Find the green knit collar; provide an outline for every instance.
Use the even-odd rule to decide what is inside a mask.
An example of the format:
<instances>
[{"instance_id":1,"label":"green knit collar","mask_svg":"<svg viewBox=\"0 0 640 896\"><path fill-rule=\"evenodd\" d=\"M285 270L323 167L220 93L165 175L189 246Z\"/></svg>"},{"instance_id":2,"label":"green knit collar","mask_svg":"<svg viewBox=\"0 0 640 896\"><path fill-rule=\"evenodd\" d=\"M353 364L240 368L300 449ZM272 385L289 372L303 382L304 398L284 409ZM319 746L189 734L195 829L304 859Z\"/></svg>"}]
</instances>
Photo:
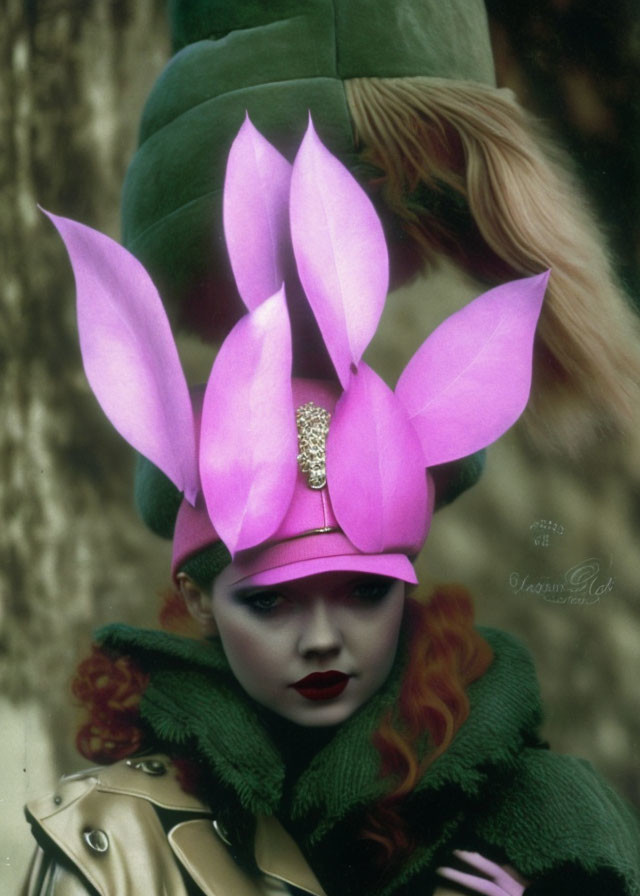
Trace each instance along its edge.
<instances>
[{"instance_id":1,"label":"green knit collar","mask_svg":"<svg viewBox=\"0 0 640 896\"><path fill-rule=\"evenodd\" d=\"M277 814L281 809L286 770L281 755L261 722L258 711L233 678L219 641L198 641L161 632L111 624L98 632L96 638L105 646L130 655L151 677L141 703L141 714L159 740L169 747L192 746L222 782L235 790L243 806L250 811ZM540 703L536 679L529 655L512 636L492 630L481 630L494 650L494 661L484 676L470 687L471 713L448 750L431 766L416 788L415 794L453 786L471 796L478 794L492 766L516 761L518 752L540 722ZM379 759L371 738L384 712L395 704L405 667L405 650L403 644L387 684L357 713L336 731L335 736L314 757L293 788L290 807L291 820L320 819L309 838L316 843L340 820L383 795L385 788L378 774Z\"/></svg>"}]
</instances>

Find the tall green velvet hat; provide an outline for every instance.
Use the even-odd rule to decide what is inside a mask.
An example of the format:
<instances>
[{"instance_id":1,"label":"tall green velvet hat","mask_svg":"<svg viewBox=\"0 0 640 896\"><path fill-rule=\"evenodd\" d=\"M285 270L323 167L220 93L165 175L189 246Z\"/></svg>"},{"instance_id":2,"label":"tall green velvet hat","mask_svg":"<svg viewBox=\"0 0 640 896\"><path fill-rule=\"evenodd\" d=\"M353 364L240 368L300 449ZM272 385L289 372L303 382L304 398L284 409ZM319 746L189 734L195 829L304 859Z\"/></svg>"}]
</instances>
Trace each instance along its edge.
<instances>
[{"instance_id":1,"label":"tall green velvet hat","mask_svg":"<svg viewBox=\"0 0 640 896\"><path fill-rule=\"evenodd\" d=\"M150 272L173 316L206 338L221 338L241 312L222 238L222 190L225 165L232 140L247 112L259 130L289 158L300 142L310 111L324 142L365 185L372 175L359 164L345 92L345 80L357 78L395 78L423 76L494 84L494 71L486 14L481 0L296 0L173 0L169 3L174 55L155 85L143 112L138 149L129 168L123 195L123 240ZM402 235L387 221L387 236L392 253Z\"/></svg>"}]
</instances>

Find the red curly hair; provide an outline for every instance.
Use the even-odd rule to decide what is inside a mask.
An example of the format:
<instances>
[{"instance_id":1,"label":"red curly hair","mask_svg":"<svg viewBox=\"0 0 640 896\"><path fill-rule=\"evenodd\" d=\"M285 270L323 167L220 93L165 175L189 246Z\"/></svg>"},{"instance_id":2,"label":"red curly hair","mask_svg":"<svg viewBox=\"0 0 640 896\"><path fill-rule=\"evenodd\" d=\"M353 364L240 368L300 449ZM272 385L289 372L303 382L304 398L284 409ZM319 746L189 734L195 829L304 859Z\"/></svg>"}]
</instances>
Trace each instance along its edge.
<instances>
[{"instance_id":1,"label":"red curly hair","mask_svg":"<svg viewBox=\"0 0 640 896\"><path fill-rule=\"evenodd\" d=\"M383 717L374 736L374 743L381 757L381 775L392 783L391 791L367 815L362 837L378 845L381 862L388 869L410 853L414 845L402 817L402 800L414 787L429 765L447 749L470 710L466 688L486 671L493 658L491 647L473 627L473 606L469 593L460 586L450 585L437 588L426 605L411 599L407 601L409 629L409 658L407 671L396 706ZM110 764L138 751L144 746L144 734L139 715L139 703L148 681L130 658L113 654L95 645L91 655L79 664L72 688L75 697L87 712L88 718L77 733L76 744L80 754L93 761ZM199 634L179 594L171 589L166 595L160 614L162 628L194 637ZM178 770L183 788L197 793L198 783L189 762L180 761ZM421 759L417 748L427 731L431 748Z\"/></svg>"},{"instance_id":2,"label":"red curly hair","mask_svg":"<svg viewBox=\"0 0 640 896\"><path fill-rule=\"evenodd\" d=\"M93 645L91 654L79 663L71 687L74 697L85 711L86 719L77 732L75 743L80 754L91 761L103 764L111 764L136 753L144 746L144 732L140 723L139 704L149 680L128 656L116 655L104 648ZM165 592L158 620L163 629L186 636L198 637L200 633L188 612L181 596L173 587Z\"/></svg>"},{"instance_id":3,"label":"red curly hair","mask_svg":"<svg viewBox=\"0 0 640 896\"><path fill-rule=\"evenodd\" d=\"M467 590L457 584L437 587L426 605L410 599L407 604L410 637L408 666L396 706L383 717L374 736L374 743L381 757L381 775L394 782L394 788L368 814L362 836L377 843L380 848L380 863L388 872L412 851L415 845L402 816L402 799L410 793L426 770L448 747L468 715L470 706L466 690L468 685L482 676L493 660L493 652L486 640L473 628L473 602ZM418 755L417 746L427 732L431 748L421 759Z\"/></svg>"}]
</instances>

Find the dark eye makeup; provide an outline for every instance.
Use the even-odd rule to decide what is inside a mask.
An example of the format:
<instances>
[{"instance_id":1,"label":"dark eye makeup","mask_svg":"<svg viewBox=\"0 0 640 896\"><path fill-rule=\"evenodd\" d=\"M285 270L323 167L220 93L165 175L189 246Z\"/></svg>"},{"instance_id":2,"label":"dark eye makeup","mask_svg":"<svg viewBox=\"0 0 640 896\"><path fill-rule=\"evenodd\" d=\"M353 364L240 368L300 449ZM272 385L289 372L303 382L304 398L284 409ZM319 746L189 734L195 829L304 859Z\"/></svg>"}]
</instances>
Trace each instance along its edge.
<instances>
[{"instance_id":1,"label":"dark eye makeup","mask_svg":"<svg viewBox=\"0 0 640 896\"><path fill-rule=\"evenodd\" d=\"M273 590L248 590L246 591L239 591L234 594L235 599L241 604L257 615L265 615L272 612L279 607L284 599L283 595L279 591Z\"/></svg>"},{"instance_id":2,"label":"dark eye makeup","mask_svg":"<svg viewBox=\"0 0 640 896\"><path fill-rule=\"evenodd\" d=\"M377 576L375 577L365 578L356 580L351 587L352 596L365 604L374 605L381 602L389 593L395 582L393 579Z\"/></svg>"},{"instance_id":3,"label":"dark eye makeup","mask_svg":"<svg viewBox=\"0 0 640 896\"><path fill-rule=\"evenodd\" d=\"M363 607L373 607L381 603L388 595L396 580L379 576L365 576L356 578L348 582L334 593L334 599L350 602ZM269 615L280 609L287 601L291 601L295 604L300 598L297 594L287 595L286 587L282 589L256 588L235 591L233 596L235 601L246 608L254 615Z\"/></svg>"}]
</instances>

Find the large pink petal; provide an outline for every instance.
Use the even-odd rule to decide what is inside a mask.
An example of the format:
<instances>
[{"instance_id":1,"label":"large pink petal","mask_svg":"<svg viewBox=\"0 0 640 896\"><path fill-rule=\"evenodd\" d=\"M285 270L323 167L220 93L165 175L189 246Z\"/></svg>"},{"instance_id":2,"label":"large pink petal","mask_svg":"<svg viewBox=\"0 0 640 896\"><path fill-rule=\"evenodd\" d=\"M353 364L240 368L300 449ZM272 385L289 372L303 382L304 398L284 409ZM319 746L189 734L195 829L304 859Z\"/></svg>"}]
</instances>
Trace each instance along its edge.
<instances>
[{"instance_id":1,"label":"large pink petal","mask_svg":"<svg viewBox=\"0 0 640 896\"><path fill-rule=\"evenodd\" d=\"M527 403L531 385L533 341L549 274L545 273L507 283L488 291L448 318L434 331L412 358L399 379L395 393L406 410L421 441L426 465L431 466L469 455L499 438L519 417Z\"/></svg>"},{"instance_id":2,"label":"large pink petal","mask_svg":"<svg viewBox=\"0 0 640 896\"><path fill-rule=\"evenodd\" d=\"M321 143L311 122L294 162L291 186L291 228L294 251L300 278L343 388L347 386L351 369L358 364L377 327L388 289L388 255L382 227L370 200L349 172Z\"/></svg>"},{"instance_id":3,"label":"large pink petal","mask_svg":"<svg viewBox=\"0 0 640 896\"><path fill-rule=\"evenodd\" d=\"M379 553L410 545L417 552L426 537L428 517L427 482L420 444L404 410L386 384L366 364L362 364L336 405L327 440L327 479L332 504L338 522L355 546L367 553Z\"/></svg>"},{"instance_id":4,"label":"large pink petal","mask_svg":"<svg viewBox=\"0 0 640 896\"><path fill-rule=\"evenodd\" d=\"M122 436L139 452L161 469L193 504L199 487L196 457L193 414L187 385L167 318L159 296L147 272L134 256L108 237L80 223L45 212L59 231L69 254L76 281L78 327L84 367L91 387L107 417Z\"/></svg>"},{"instance_id":5,"label":"large pink petal","mask_svg":"<svg viewBox=\"0 0 640 896\"><path fill-rule=\"evenodd\" d=\"M204 398L200 440L200 473L208 511L214 527L232 554L259 544L275 532L283 518L291 500L296 476L297 437L291 383L291 338L284 289L279 292L237 323L222 345L214 363Z\"/></svg>"},{"instance_id":6,"label":"large pink petal","mask_svg":"<svg viewBox=\"0 0 640 896\"><path fill-rule=\"evenodd\" d=\"M228 252L239 292L248 309L252 310L278 290L283 283L287 259L291 252L289 233L289 192L291 176L291 165L256 129L247 116L230 150L227 166L223 197L223 221Z\"/></svg>"}]
</instances>

